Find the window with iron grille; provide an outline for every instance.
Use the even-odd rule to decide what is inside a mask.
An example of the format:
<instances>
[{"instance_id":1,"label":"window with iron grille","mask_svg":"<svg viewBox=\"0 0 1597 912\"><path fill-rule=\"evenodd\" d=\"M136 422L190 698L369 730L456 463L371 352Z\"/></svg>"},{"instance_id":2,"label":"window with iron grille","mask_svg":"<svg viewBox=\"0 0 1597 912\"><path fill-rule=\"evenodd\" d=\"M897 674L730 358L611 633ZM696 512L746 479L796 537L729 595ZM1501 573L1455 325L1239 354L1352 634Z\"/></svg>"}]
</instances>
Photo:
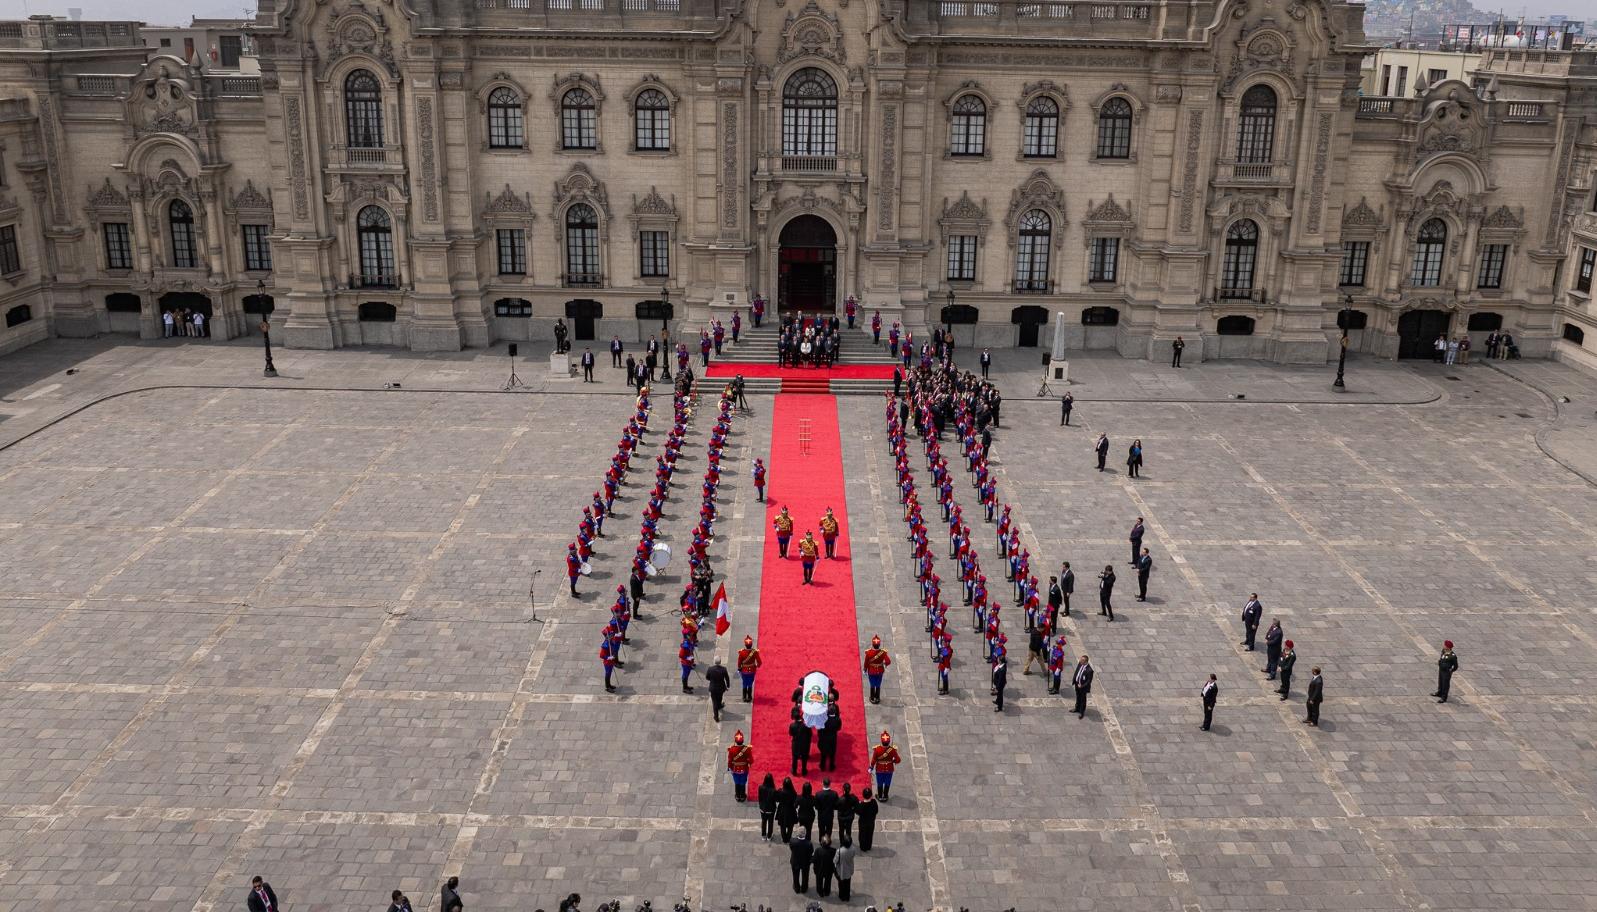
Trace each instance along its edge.
<instances>
[{"instance_id":1,"label":"window with iron grille","mask_svg":"<svg viewBox=\"0 0 1597 912\"><path fill-rule=\"evenodd\" d=\"M196 268L197 258L194 233L194 220L191 208L183 200L172 200L168 210L172 260L171 265L176 268Z\"/></svg>"},{"instance_id":2,"label":"window with iron grille","mask_svg":"<svg viewBox=\"0 0 1597 912\"><path fill-rule=\"evenodd\" d=\"M785 83L783 93L783 156L835 156L836 150L838 92L835 81L823 69L808 67L795 72Z\"/></svg>"},{"instance_id":3,"label":"window with iron grille","mask_svg":"<svg viewBox=\"0 0 1597 912\"><path fill-rule=\"evenodd\" d=\"M561 99L562 145L563 149L595 149L597 145L596 124L596 106L593 96L584 88L572 88Z\"/></svg>"},{"instance_id":4,"label":"window with iron grille","mask_svg":"<svg viewBox=\"0 0 1597 912\"><path fill-rule=\"evenodd\" d=\"M1258 227L1252 220L1244 219L1232 224L1227 232L1222 265L1222 295L1240 296L1252 291L1258 244Z\"/></svg>"},{"instance_id":5,"label":"window with iron grille","mask_svg":"<svg viewBox=\"0 0 1597 912\"><path fill-rule=\"evenodd\" d=\"M1030 291L1046 290L1048 281L1051 233L1051 218L1045 211L1033 209L1026 212L1021 218L1018 230L1018 244L1016 254L1015 279L1017 290Z\"/></svg>"},{"instance_id":6,"label":"window with iron grille","mask_svg":"<svg viewBox=\"0 0 1597 912\"><path fill-rule=\"evenodd\" d=\"M647 277L665 277L670 275L669 231L639 231L640 259L640 275Z\"/></svg>"},{"instance_id":7,"label":"window with iron grille","mask_svg":"<svg viewBox=\"0 0 1597 912\"><path fill-rule=\"evenodd\" d=\"M1255 85L1244 93L1241 103L1238 140L1237 161L1241 163L1272 163L1274 133L1277 104L1277 96L1273 89L1265 85Z\"/></svg>"},{"instance_id":8,"label":"window with iron grille","mask_svg":"<svg viewBox=\"0 0 1597 912\"><path fill-rule=\"evenodd\" d=\"M665 151L671 149L671 115L669 101L664 93L656 89L646 89L638 94L635 101L635 149L639 151Z\"/></svg>"},{"instance_id":9,"label":"window with iron grille","mask_svg":"<svg viewBox=\"0 0 1597 912\"><path fill-rule=\"evenodd\" d=\"M0 274L8 275L22 271L22 264L15 225L0 226Z\"/></svg>"},{"instance_id":10,"label":"window with iron grille","mask_svg":"<svg viewBox=\"0 0 1597 912\"><path fill-rule=\"evenodd\" d=\"M131 245L128 223L105 223L102 227L106 258L106 268L116 270L132 269Z\"/></svg>"},{"instance_id":11,"label":"window with iron grille","mask_svg":"<svg viewBox=\"0 0 1597 912\"><path fill-rule=\"evenodd\" d=\"M526 275L526 249L524 229L496 229L498 273L502 275Z\"/></svg>"},{"instance_id":12,"label":"window with iron grille","mask_svg":"<svg viewBox=\"0 0 1597 912\"><path fill-rule=\"evenodd\" d=\"M967 94L957 99L953 105L950 129L950 153L957 156L982 156L985 150L985 126L986 112L985 103L978 96Z\"/></svg>"},{"instance_id":13,"label":"window with iron grille","mask_svg":"<svg viewBox=\"0 0 1597 912\"><path fill-rule=\"evenodd\" d=\"M489 94L488 105L489 147L499 149L518 149L524 147L524 114L521 98L513 89L501 86Z\"/></svg>"},{"instance_id":14,"label":"window with iron grille","mask_svg":"<svg viewBox=\"0 0 1597 912\"><path fill-rule=\"evenodd\" d=\"M1366 276L1370 243L1366 241L1343 241L1342 246L1342 254L1339 279L1339 285L1345 287L1363 287L1366 283Z\"/></svg>"},{"instance_id":15,"label":"window with iron grille","mask_svg":"<svg viewBox=\"0 0 1597 912\"><path fill-rule=\"evenodd\" d=\"M1424 223L1418 233L1411 267L1410 284L1419 287L1434 287L1440 285L1443 255L1447 237L1447 227L1442 220L1433 218Z\"/></svg>"},{"instance_id":16,"label":"window with iron grille","mask_svg":"<svg viewBox=\"0 0 1597 912\"><path fill-rule=\"evenodd\" d=\"M270 271L272 267L271 251L268 239L268 226L257 224L241 225L245 266L246 271Z\"/></svg>"},{"instance_id":17,"label":"window with iron grille","mask_svg":"<svg viewBox=\"0 0 1597 912\"><path fill-rule=\"evenodd\" d=\"M953 281L975 281L977 235L952 235L948 239L947 279Z\"/></svg>"},{"instance_id":18,"label":"window with iron grille","mask_svg":"<svg viewBox=\"0 0 1597 912\"><path fill-rule=\"evenodd\" d=\"M1120 239L1116 237L1103 237L1092 239L1090 251L1089 282L1112 283L1117 282L1118 255Z\"/></svg>"},{"instance_id":19,"label":"window with iron grille","mask_svg":"<svg viewBox=\"0 0 1597 912\"><path fill-rule=\"evenodd\" d=\"M1501 289L1503 281L1507 249L1507 244L1490 244L1482 246L1477 273L1477 289Z\"/></svg>"},{"instance_id":20,"label":"window with iron grille","mask_svg":"<svg viewBox=\"0 0 1597 912\"><path fill-rule=\"evenodd\" d=\"M1057 156L1059 105L1052 97L1038 96L1028 102L1025 114L1023 137L1023 155L1028 158L1052 158Z\"/></svg>"},{"instance_id":21,"label":"window with iron grille","mask_svg":"<svg viewBox=\"0 0 1597 912\"><path fill-rule=\"evenodd\" d=\"M384 144L381 84L371 72L363 69L351 72L345 81L344 88L347 146L355 148L381 148Z\"/></svg>"},{"instance_id":22,"label":"window with iron grille","mask_svg":"<svg viewBox=\"0 0 1597 912\"><path fill-rule=\"evenodd\" d=\"M1107 100L1100 110L1098 122L1098 131L1096 157L1103 159L1127 159L1130 155L1132 120L1132 109L1130 103L1124 98L1115 97Z\"/></svg>"}]
</instances>

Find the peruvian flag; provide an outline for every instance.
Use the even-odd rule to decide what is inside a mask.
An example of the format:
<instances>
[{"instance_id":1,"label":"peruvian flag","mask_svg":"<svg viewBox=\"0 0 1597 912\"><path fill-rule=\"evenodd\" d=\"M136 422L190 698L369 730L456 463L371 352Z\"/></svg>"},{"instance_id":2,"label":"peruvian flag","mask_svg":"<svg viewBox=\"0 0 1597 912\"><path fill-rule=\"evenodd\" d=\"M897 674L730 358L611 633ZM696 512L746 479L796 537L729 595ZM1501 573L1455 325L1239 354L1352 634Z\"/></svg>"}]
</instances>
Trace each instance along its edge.
<instances>
[{"instance_id":1,"label":"peruvian flag","mask_svg":"<svg viewBox=\"0 0 1597 912\"><path fill-rule=\"evenodd\" d=\"M730 628L730 604L726 596L724 582L718 586L713 599L715 606L716 616L715 629L717 636L725 635Z\"/></svg>"}]
</instances>

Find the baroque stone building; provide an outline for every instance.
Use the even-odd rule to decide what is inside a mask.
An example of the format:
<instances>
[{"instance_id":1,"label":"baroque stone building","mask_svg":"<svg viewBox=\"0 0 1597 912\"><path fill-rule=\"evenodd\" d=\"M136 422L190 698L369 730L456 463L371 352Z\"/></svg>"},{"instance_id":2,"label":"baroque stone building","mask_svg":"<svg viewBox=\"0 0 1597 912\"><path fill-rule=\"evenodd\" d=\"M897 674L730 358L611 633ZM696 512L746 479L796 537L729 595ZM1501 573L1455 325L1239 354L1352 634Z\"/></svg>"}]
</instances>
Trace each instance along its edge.
<instances>
[{"instance_id":1,"label":"baroque stone building","mask_svg":"<svg viewBox=\"0 0 1597 912\"><path fill-rule=\"evenodd\" d=\"M252 34L261 76L212 73L142 47L138 23L0 22L0 311L27 311L0 335L0 351L48 334L161 333L160 311L179 306L210 313L216 336L245 334L265 311L290 346L380 345L437 351L549 336L554 317L567 317L579 338L648 335L665 319L695 326L762 293L777 306L832 310L848 295L915 330L947 323L969 344L1036 345L1057 311L1070 323L1073 345L1161 359L1178 334L1200 355L1317 363L1336 356L1340 309L1351 307L1351 345L1384 356L1424 354L1435 334L1510 329L1526 355L1582 358L1597 237L1597 56L1581 52L1488 50L1471 81L1417 82L1404 97L1360 96L1363 6L1324 0L473 0L263 0Z\"/></svg>"}]
</instances>

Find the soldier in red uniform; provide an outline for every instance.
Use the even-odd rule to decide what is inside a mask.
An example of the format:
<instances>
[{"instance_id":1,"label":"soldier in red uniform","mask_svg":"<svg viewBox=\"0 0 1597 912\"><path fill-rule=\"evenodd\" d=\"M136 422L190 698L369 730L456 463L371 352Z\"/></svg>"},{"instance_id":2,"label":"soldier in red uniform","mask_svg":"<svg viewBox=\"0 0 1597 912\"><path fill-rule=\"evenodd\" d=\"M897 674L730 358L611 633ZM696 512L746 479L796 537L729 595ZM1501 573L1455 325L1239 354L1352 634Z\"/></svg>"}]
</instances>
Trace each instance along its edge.
<instances>
[{"instance_id":1,"label":"soldier in red uniform","mask_svg":"<svg viewBox=\"0 0 1597 912\"><path fill-rule=\"evenodd\" d=\"M868 678L870 686L870 703L879 704L882 680L886 667L891 664L891 659L887 651L881 648L881 640L879 636L873 636L870 648L865 651L863 666Z\"/></svg>"},{"instance_id":2,"label":"soldier in red uniform","mask_svg":"<svg viewBox=\"0 0 1597 912\"><path fill-rule=\"evenodd\" d=\"M883 803L888 802L890 788L894 772L901 759L899 752L893 744L889 732L884 729L880 735L880 744L873 749L870 761L875 775L878 796Z\"/></svg>"},{"instance_id":3,"label":"soldier in red uniform","mask_svg":"<svg viewBox=\"0 0 1597 912\"><path fill-rule=\"evenodd\" d=\"M577 596L576 582L579 576L582 560L578 555L576 542L571 542L568 547L568 553L566 557L567 573L570 586L571 596Z\"/></svg>"},{"instance_id":4,"label":"soldier in red uniform","mask_svg":"<svg viewBox=\"0 0 1597 912\"><path fill-rule=\"evenodd\" d=\"M949 694L949 673L952 661L952 640L950 635L944 631L940 637L937 661L938 679L938 695L945 695Z\"/></svg>"},{"instance_id":5,"label":"soldier in red uniform","mask_svg":"<svg viewBox=\"0 0 1597 912\"><path fill-rule=\"evenodd\" d=\"M737 653L737 666L742 682L742 694L743 702L747 703L752 702L752 694L757 671L762 663L761 653L755 646L752 637L746 636L743 642L743 648Z\"/></svg>"},{"instance_id":6,"label":"soldier in red uniform","mask_svg":"<svg viewBox=\"0 0 1597 912\"><path fill-rule=\"evenodd\" d=\"M735 798L739 803L747 800L746 786L754 755L752 748L744 743L745 737L743 731L739 730L733 736L733 745L727 748L727 767L733 780L735 789Z\"/></svg>"}]
</instances>

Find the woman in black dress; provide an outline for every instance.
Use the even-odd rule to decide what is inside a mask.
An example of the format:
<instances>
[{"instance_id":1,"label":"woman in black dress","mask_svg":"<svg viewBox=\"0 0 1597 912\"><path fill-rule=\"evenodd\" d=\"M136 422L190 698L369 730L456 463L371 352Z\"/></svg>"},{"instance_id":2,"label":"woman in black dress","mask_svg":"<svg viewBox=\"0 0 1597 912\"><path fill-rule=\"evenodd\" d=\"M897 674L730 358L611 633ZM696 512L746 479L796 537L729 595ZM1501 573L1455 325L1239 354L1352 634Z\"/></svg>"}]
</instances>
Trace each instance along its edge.
<instances>
[{"instance_id":1,"label":"woman in black dress","mask_svg":"<svg viewBox=\"0 0 1597 912\"><path fill-rule=\"evenodd\" d=\"M762 838L768 841L772 839L774 834L774 824L778 803L778 793L772 774L767 773L758 790L758 801L761 824Z\"/></svg>"},{"instance_id":2,"label":"woman in black dress","mask_svg":"<svg viewBox=\"0 0 1597 912\"><path fill-rule=\"evenodd\" d=\"M790 841L794 827L797 822L796 804L797 800L797 795L791 778L785 778L783 783L776 796L776 818L780 831L781 840L784 844Z\"/></svg>"}]
</instances>

